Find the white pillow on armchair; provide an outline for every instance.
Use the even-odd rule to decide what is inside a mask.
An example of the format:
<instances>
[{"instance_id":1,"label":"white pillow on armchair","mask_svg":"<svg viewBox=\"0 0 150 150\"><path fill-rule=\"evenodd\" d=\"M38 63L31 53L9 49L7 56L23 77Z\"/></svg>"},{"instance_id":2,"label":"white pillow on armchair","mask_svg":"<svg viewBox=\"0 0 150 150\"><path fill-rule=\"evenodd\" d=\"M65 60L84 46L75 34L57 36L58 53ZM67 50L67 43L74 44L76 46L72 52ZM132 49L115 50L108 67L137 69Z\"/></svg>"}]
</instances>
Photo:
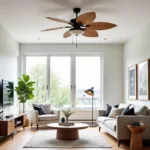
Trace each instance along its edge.
<instances>
[{"instance_id":1,"label":"white pillow on armchair","mask_svg":"<svg viewBox=\"0 0 150 150\"><path fill-rule=\"evenodd\" d=\"M53 111L51 109L51 104L42 104L46 114L53 114Z\"/></svg>"}]
</instances>

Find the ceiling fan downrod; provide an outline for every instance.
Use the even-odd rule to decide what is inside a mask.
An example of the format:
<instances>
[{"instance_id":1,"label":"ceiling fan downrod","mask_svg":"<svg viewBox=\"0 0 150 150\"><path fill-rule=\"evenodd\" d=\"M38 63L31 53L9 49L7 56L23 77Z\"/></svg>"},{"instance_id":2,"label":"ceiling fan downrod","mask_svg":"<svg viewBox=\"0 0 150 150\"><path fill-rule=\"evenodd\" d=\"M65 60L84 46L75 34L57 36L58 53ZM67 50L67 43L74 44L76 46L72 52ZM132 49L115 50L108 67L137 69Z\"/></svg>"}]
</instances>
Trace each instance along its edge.
<instances>
[{"instance_id":1,"label":"ceiling fan downrod","mask_svg":"<svg viewBox=\"0 0 150 150\"><path fill-rule=\"evenodd\" d=\"M73 12L76 14L76 18L77 18L79 13L80 13L81 9L79 8L73 8Z\"/></svg>"}]
</instances>

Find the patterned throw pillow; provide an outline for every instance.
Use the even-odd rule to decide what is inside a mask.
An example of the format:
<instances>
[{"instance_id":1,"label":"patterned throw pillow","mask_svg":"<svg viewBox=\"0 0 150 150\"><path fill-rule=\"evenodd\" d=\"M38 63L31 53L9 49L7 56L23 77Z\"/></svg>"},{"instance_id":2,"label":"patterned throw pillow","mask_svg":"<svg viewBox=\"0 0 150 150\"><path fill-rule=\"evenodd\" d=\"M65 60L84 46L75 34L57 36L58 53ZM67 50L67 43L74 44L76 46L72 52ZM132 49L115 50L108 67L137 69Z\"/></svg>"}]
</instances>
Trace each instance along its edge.
<instances>
[{"instance_id":1,"label":"patterned throw pillow","mask_svg":"<svg viewBox=\"0 0 150 150\"><path fill-rule=\"evenodd\" d=\"M112 108L108 117L111 118L115 118L119 115L121 115L121 114L124 109L125 108L120 108L120 109L113 107Z\"/></svg>"}]
</instances>

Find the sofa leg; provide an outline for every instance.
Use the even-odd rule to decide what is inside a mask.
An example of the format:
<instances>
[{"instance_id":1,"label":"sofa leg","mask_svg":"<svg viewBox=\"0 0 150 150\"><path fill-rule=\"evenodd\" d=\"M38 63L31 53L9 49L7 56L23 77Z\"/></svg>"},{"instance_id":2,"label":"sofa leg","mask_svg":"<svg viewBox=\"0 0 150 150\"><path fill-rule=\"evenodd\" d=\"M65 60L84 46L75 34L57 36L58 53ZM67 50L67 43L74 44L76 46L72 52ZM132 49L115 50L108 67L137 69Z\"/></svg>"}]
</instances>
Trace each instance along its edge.
<instances>
[{"instance_id":1,"label":"sofa leg","mask_svg":"<svg viewBox=\"0 0 150 150\"><path fill-rule=\"evenodd\" d=\"M118 140L118 148L120 146L121 140Z\"/></svg>"},{"instance_id":2,"label":"sofa leg","mask_svg":"<svg viewBox=\"0 0 150 150\"><path fill-rule=\"evenodd\" d=\"M40 125L37 125L37 131L39 126Z\"/></svg>"},{"instance_id":3,"label":"sofa leg","mask_svg":"<svg viewBox=\"0 0 150 150\"><path fill-rule=\"evenodd\" d=\"M32 122L31 125L31 129L33 125L33 124Z\"/></svg>"},{"instance_id":4,"label":"sofa leg","mask_svg":"<svg viewBox=\"0 0 150 150\"><path fill-rule=\"evenodd\" d=\"M100 126L99 129L99 133L101 129L101 128Z\"/></svg>"}]
</instances>

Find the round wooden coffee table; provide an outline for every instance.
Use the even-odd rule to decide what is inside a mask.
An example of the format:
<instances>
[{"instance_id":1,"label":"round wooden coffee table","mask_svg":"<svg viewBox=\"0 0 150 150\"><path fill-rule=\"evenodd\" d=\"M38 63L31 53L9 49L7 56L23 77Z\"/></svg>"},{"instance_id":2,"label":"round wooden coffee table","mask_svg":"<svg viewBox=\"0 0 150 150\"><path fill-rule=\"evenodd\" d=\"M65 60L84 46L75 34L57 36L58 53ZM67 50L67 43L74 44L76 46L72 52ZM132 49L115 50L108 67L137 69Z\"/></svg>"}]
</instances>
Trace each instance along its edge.
<instances>
[{"instance_id":1,"label":"round wooden coffee table","mask_svg":"<svg viewBox=\"0 0 150 150\"><path fill-rule=\"evenodd\" d=\"M79 134L78 130L83 129L85 129L89 127L89 126L88 124L80 123L75 123L75 125L71 126L61 126L57 123L53 123L46 125L52 129L57 129L56 138L60 140L75 140L79 139Z\"/></svg>"}]
</instances>

